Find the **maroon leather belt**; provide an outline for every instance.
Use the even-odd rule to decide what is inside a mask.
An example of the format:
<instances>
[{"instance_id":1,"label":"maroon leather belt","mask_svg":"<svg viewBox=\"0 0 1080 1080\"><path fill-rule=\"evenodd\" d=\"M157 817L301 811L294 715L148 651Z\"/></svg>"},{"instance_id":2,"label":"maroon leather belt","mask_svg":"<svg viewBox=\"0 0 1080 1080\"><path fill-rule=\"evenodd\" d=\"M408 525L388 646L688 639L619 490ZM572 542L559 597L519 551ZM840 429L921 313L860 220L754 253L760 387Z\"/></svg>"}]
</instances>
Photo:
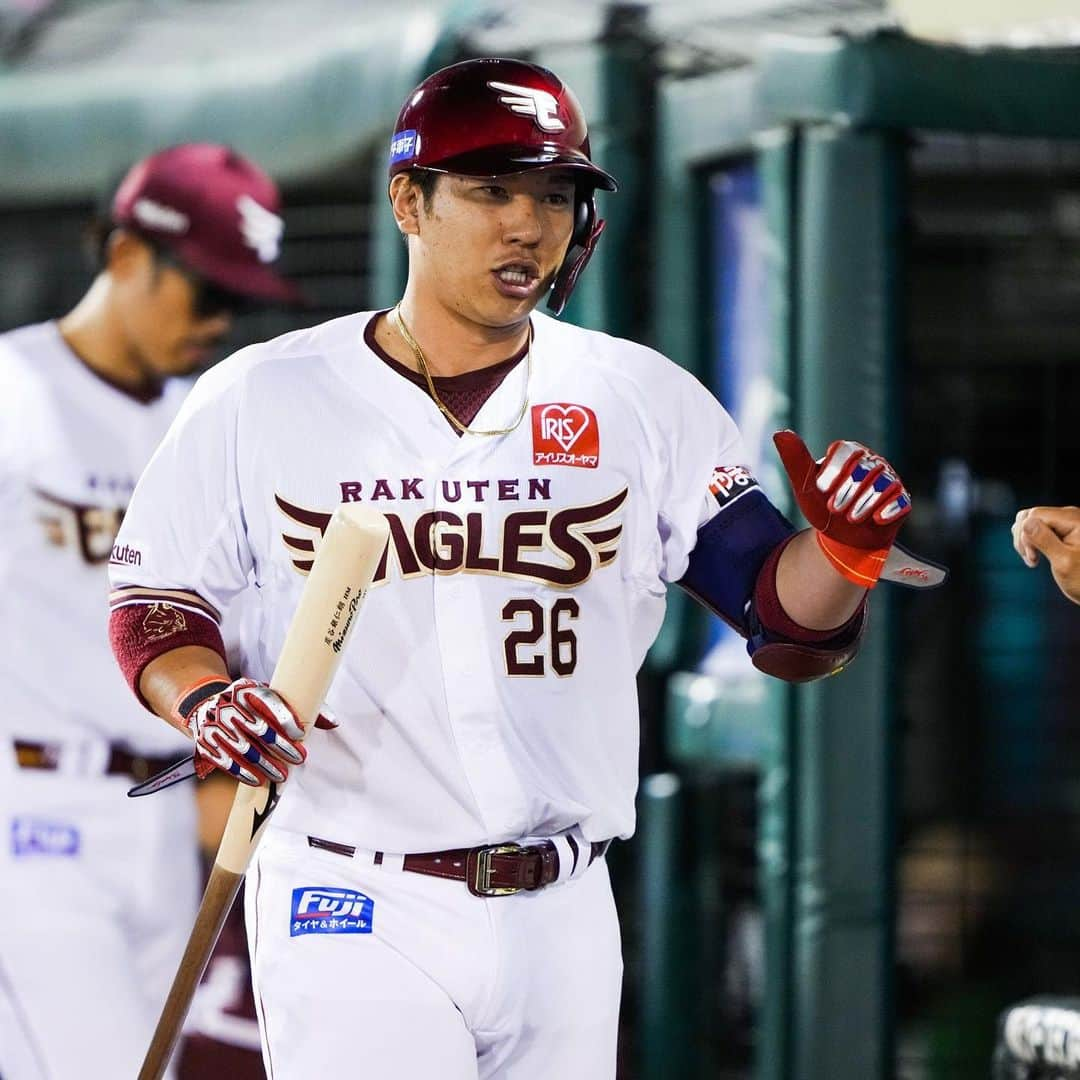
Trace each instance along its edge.
<instances>
[{"instance_id":1,"label":"maroon leather belt","mask_svg":"<svg viewBox=\"0 0 1080 1080\"><path fill-rule=\"evenodd\" d=\"M522 891L534 891L556 881L560 870L560 855L554 844L547 840L535 844L523 845L511 843L407 855L403 857L402 868L407 871L464 882L473 895L484 897L512 895ZM592 842L587 852L581 851L573 838L566 837L574 855L575 869L580 858L587 858L589 864L606 853L610 841ZM354 857L357 849L352 846L308 835L309 847L329 851L348 857ZM374 855L374 865L382 865L385 853L377 851Z\"/></svg>"},{"instance_id":2,"label":"maroon leather belt","mask_svg":"<svg viewBox=\"0 0 1080 1080\"><path fill-rule=\"evenodd\" d=\"M145 756L136 754L119 744L110 744L108 757L102 770L101 775L121 775L140 782L171 766L177 759L177 755L161 756ZM65 747L61 744L36 742L13 739L17 767L26 769L59 770Z\"/></svg>"}]
</instances>

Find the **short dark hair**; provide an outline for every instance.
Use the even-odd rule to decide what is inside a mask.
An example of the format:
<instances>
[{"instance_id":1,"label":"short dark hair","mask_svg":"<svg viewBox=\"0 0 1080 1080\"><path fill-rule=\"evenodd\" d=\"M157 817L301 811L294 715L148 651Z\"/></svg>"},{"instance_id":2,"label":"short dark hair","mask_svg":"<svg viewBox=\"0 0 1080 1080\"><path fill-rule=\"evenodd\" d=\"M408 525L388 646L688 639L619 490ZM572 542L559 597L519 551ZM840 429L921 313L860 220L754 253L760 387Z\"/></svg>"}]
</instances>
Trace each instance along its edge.
<instances>
[{"instance_id":1,"label":"short dark hair","mask_svg":"<svg viewBox=\"0 0 1080 1080\"><path fill-rule=\"evenodd\" d=\"M93 219L84 231L84 250L95 272L104 272L108 267L108 253L109 243L114 233L121 229L134 236L148 247L156 265L169 261L170 256L166 247L157 240L128 225L118 225L109 217L98 217Z\"/></svg>"},{"instance_id":2,"label":"short dark hair","mask_svg":"<svg viewBox=\"0 0 1080 1080\"><path fill-rule=\"evenodd\" d=\"M414 168L408 171L409 180L419 188L424 198L426 208L430 209L431 204L441 173L430 169L422 168Z\"/></svg>"},{"instance_id":3,"label":"short dark hair","mask_svg":"<svg viewBox=\"0 0 1080 1080\"><path fill-rule=\"evenodd\" d=\"M85 228L83 234L83 249L88 263L95 272L100 272L105 270L107 266L107 248L109 239L116 226L107 218L99 216L92 219Z\"/></svg>"}]
</instances>

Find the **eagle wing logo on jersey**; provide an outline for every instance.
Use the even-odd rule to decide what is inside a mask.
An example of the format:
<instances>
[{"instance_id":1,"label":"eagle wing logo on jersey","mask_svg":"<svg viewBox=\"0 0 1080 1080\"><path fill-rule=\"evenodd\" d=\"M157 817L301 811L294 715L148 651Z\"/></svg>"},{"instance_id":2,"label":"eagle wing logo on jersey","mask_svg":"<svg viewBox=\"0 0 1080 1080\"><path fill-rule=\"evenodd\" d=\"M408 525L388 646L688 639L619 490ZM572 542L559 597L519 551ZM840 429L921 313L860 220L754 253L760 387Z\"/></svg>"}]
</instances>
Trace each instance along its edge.
<instances>
[{"instance_id":1,"label":"eagle wing logo on jersey","mask_svg":"<svg viewBox=\"0 0 1080 1080\"><path fill-rule=\"evenodd\" d=\"M406 515L384 510L391 533L371 584L376 587L393 577L406 581L437 574L474 573L509 577L569 589L583 584L597 570L611 565L617 557L624 524L617 516L629 497L628 487L589 504L512 510L495 521L480 511L456 512L448 508L418 510ZM284 533L280 534L295 570L306 575L313 564L318 543L328 526L332 514L303 508L275 495L278 508L295 524L309 531L311 538ZM461 498L460 483L450 503ZM481 485L491 484L491 480L472 482ZM486 501L477 493L477 503Z\"/></svg>"},{"instance_id":2,"label":"eagle wing logo on jersey","mask_svg":"<svg viewBox=\"0 0 1080 1080\"><path fill-rule=\"evenodd\" d=\"M77 547L84 562L94 565L108 561L113 550L115 540L124 516L124 508L81 504L70 501L40 488L33 488L38 507L37 519L42 527L48 544L57 547Z\"/></svg>"},{"instance_id":3,"label":"eagle wing logo on jersey","mask_svg":"<svg viewBox=\"0 0 1080 1080\"><path fill-rule=\"evenodd\" d=\"M531 116L540 129L547 132L563 132L567 125L558 117L559 102L550 92L541 89L496 81L488 81L488 87L500 94L499 102L516 114Z\"/></svg>"},{"instance_id":4,"label":"eagle wing logo on jersey","mask_svg":"<svg viewBox=\"0 0 1080 1080\"><path fill-rule=\"evenodd\" d=\"M256 252L259 259L264 263L271 263L277 259L284 230L284 223L280 217L264 207L249 195L243 194L237 198L236 206L241 218L241 231L245 243Z\"/></svg>"},{"instance_id":5,"label":"eagle wing logo on jersey","mask_svg":"<svg viewBox=\"0 0 1080 1080\"><path fill-rule=\"evenodd\" d=\"M308 537L297 536L281 533L282 538L292 557L292 566L303 574L307 574L312 568L316 546L316 536L319 541L326 533L332 514L300 508L275 494L275 501L280 510L293 522L308 530L312 535Z\"/></svg>"}]
</instances>

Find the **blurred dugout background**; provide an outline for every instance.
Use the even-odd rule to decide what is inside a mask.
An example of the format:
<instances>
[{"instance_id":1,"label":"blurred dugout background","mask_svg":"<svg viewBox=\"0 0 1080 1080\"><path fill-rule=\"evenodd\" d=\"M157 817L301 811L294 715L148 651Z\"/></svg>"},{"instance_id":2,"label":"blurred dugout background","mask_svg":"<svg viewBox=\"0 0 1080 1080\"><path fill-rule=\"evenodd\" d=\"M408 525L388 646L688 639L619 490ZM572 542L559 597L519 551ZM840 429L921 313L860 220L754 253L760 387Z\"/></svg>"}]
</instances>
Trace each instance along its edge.
<instances>
[{"instance_id":1,"label":"blurred dugout background","mask_svg":"<svg viewBox=\"0 0 1080 1080\"><path fill-rule=\"evenodd\" d=\"M397 298L404 257L384 204L384 148L400 98L431 69L473 54L522 55L553 67L577 89L592 123L594 154L624 185L604 206L610 227L568 317L657 345L708 382L741 423L767 488L786 505L767 437L775 426L794 425L818 452L835 436L862 438L896 461L916 498L906 542L952 567L951 583L936 594L876 593L872 642L844 678L796 691L759 679L734 639L673 596L670 617L642 675L643 784L638 839L613 853L627 960L621 1075L631 1078L983 1080L988 1074L996 1012L1026 993L1080 993L1080 760L1076 720L1080 619L1040 572L1028 572L1011 553L1008 526L1019 505L1078 502L1080 371L1080 51L1080 25L1052 3L952 5L839 0L669 0L648 5L570 2L383 3L0 0L0 329L61 314L82 294L90 276L77 239L100 191L139 155L189 138L227 141L268 167L287 198L284 270L304 283L311 308L251 315L236 325L235 344ZM897 22L952 44L906 37Z\"/></svg>"}]
</instances>

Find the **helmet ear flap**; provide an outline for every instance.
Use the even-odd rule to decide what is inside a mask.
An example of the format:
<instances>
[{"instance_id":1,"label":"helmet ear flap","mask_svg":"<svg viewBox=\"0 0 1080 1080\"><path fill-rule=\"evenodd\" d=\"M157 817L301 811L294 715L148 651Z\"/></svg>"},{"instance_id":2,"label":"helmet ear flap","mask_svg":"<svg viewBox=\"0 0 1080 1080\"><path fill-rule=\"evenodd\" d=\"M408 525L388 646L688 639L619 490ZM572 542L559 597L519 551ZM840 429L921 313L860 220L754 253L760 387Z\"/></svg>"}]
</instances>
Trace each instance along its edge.
<instances>
[{"instance_id":1,"label":"helmet ear flap","mask_svg":"<svg viewBox=\"0 0 1080 1080\"><path fill-rule=\"evenodd\" d=\"M547 303L548 309L556 316L561 314L580 275L589 261L599 237L605 228L606 222L598 217L594 191L590 190L586 193L579 194L575 208L574 226L566 254L553 282Z\"/></svg>"},{"instance_id":2,"label":"helmet ear flap","mask_svg":"<svg viewBox=\"0 0 1080 1080\"><path fill-rule=\"evenodd\" d=\"M581 195L576 199L574 226L571 237L568 253L576 246L584 246L593 229L596 216L596 209L594 197L591 192L587 195Z\"/></svg>"}]
</instances>

